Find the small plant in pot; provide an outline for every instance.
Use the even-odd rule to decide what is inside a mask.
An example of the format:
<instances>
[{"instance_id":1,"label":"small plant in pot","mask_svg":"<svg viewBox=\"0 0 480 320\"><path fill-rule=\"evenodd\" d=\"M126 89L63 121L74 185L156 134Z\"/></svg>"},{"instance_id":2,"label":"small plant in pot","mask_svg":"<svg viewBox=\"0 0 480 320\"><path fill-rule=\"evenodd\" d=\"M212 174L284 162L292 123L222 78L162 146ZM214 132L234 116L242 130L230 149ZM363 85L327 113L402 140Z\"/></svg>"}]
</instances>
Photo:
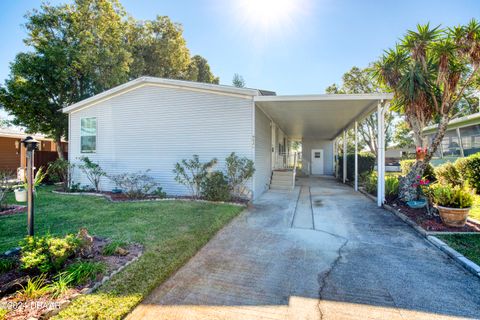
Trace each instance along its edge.
<instances>
[{"instance_id":1,"label":"small plant in pot","mask_svg":"<svg viewBox=\"0 0 480 320\"><path fill-rule=\"evenodd\" d=\"M17 185L14 191L15 195L15 200L18 202L26 202L27 200L27 194L28 184L25 180L23 184ZM35 192L35 188L39 186L45 178L47 174L42 168L39 168L35 175L33 183L34 192Z\"/></svg>"},{"instance_id":2,"label":"small plant in pot","mask_svg":"<svg viewBox=\"0 0 480 320\"><path fill-rule=\"evenodd\" d=\"M458 186L444 185L437 183L430 185L428 192L430 199L436 206L439 212L440 217L442 221L446 226L455 227L463 227L467 221L468 215L474 200L474 195L472 190L465 186Z\"/></svg>"}]
</instances>

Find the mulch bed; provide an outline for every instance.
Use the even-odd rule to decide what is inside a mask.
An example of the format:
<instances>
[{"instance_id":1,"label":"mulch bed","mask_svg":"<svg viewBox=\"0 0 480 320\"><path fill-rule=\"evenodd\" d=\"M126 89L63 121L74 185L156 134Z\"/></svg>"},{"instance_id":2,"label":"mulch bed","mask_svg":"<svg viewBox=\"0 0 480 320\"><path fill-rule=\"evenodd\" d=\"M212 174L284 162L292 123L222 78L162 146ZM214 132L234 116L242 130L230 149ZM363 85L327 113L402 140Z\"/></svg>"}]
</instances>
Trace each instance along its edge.
<instances>
[{"instance_id":1,"label":"mulch bed","mask_svg":"<svg viewBox=\"0 0 480 320\"><path fill-rule=\"evenodd\" d=\"M419 209L415 209L411 208L400 200L395 200L386 202L393 207L397 210L400 209L399 211L407 216L425 230L427 231L442 232L480 232L480 224L470 220L469 219L464 227L449 227L444 225L435 210L437 209L431 208L432 213L430 216L426 208Z\"/></svg>"},{"instance_id":2,"label":"mulch bed","mask_svg":"<svg viewBox=\"0 0 480 320\"><path fill-rule=\"evenodd\" d=\"M35 318L45 319L54 314L67 305L76 297L82 294L88 293L91 289L98 286L102 281L106 277L111 275L124 266L141 255L143 250L143 246L136 244L131 244L125 247L124 255L118 255L106 256L102 255L103 248L109 243L109 240L93 236L93 248L90 257L81 261L100 261L106 264L107 271L96 279L87 283L70 289L60 297L55 299L48 295L35 299L24 299L16 295L15 292L21 289L26 283L31 275L20 269L18 261L16 267L12 270L6 273L0 275L0 307L9 310L6 319L11 320ZM17 254L8 258L18 259L21 257ZM77 261L73 259L67 264ZM47 279L48 284L52 279Z\"/></svg>"},{"instance_id":3,"label":"mulch bed","mask_svg":"<svg viewBox=\"0 0 480 320\"><path fill-rule=\"evenodd\" d=\"M0 216L4 216L9 215L26 212L27 208L26 206L20 205L10 205L6 208L4 208L0 209Z\"/></svg>"}]
</instances>

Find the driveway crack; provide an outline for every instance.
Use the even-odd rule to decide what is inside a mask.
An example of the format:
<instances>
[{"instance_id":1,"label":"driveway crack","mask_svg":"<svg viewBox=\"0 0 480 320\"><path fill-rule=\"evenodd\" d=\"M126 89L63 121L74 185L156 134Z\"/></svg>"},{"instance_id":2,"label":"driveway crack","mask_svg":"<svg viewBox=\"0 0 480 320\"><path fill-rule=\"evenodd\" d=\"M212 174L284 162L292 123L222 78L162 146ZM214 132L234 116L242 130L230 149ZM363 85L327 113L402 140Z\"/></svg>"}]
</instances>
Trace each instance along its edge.
<instances>
[{"instance_id":1,"label":"driveway crack","mask_svg":"<svg viewBox=\"0 0 480 320\"><path fill-rule=\"evenodd\" d=\"M344 239L343 243L339 248L337 252L337 256L328 269L323 275L323 276L319 281L320 285L319 294L319 298L318 307L320 315L320 319L322 320L324 319L324 315L321 306L321 304L323 296L323 292L325 289L327 282L327 280L340 261L343 256L343 255L342 251L349 241L345 238L337 235L337 237Z\"/></svg>"}]
</instances>

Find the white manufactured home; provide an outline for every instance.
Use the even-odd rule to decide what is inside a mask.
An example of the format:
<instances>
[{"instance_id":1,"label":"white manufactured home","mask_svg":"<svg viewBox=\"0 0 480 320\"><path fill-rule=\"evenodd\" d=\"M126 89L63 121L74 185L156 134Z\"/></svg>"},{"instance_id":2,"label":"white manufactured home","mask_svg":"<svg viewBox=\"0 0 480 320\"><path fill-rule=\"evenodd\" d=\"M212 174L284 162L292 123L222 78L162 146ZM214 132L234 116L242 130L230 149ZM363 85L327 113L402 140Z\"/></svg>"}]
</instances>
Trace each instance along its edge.
<instances>
[{"instance_id":1,"label":"white manufactured home","mask_svg":"<svg viewBox=\"0 0 480 320\"><path fill-rule=\"evenodd\" d=\"M382 112L391 95L387 94L352 95L319 95L277 96L274 92L252 89L149 77L142 77L72 105L63 109L69 116L69 159L75 163L83 155L100 164L109 175L148 170L168 194L182 195L187 193L187 189L174 181L173 167L175 163L198 154L203 161L218 158L217 170L223 168L225 159L231 152L253 159L256 170L254 176L248 183L252 198L257 198L271 187L292 187L297 173L308 175L334 175L336 171L336 139L346 131L355 127L356 123L374 111ZM77 169L72 180L83 185L89 182ZM110 190L116 186L106 177L101 183L101 189ZM302 147L302 153L292 150L292 141L297 141ZM379 117L379 126L383 123L383 117Z\"/></svg>"}]
</instances>

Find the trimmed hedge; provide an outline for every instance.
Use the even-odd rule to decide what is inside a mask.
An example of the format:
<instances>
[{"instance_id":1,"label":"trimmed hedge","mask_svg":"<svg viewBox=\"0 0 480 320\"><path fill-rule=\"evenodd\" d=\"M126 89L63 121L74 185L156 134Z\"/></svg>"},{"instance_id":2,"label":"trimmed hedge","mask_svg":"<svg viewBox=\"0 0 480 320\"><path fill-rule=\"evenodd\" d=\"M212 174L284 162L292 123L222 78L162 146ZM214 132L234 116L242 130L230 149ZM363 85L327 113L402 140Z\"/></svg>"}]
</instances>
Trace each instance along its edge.
<instances>
[{"instance_id":1,"label":"trimmed hedge","mask_svg":"<svg viewBox=\"0 0 480 320\"><path fill-rule=\"evenodd\" d=\"M471 186L469 187L475 188L477 193L480 193L480 152L475 154L474 154L464 158L459 158L454 164L457 170L465 181Z\"/></svg>"},{"instance_id":2,"label":"trimmed hedge","mask_svg":"<svg viewBox=\"0 0 480 320\"><path fill-rule=\"evenodd\" d=\"M366 152L362 152L358 154L358 172L359 176L369 172L373 171L375 164L376 158L373 153ZM354 180L355 160L354 154L347 154L347 180L352 181ZM339 157L339 177L343 180L343 155Z\"/></svg>"}]
</instances>

